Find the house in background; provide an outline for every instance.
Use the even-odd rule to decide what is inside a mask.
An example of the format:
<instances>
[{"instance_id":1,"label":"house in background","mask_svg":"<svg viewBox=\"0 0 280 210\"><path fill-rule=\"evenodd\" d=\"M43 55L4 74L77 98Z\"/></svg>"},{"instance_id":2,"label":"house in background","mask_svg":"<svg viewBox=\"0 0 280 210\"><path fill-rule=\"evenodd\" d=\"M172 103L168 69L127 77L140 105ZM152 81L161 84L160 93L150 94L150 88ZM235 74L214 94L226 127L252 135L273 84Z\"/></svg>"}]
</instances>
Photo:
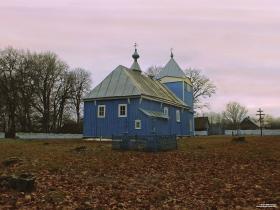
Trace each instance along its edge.
<instances>
[{"instance_id":1,"label":"house in background","mask_svg":"<svg viewBox=\"0 0 280 210\"><path fill-rule=\"evenodd\" d=\"M245 118L244 118L240 124L240 129L243 130L255 130L259 129L259 127L249 116Z\"/></svg>"},{"instance_id":2,"label":"house in background","mask_svg":"<svg viewBox=\"0 0 280 210\"><path fill-rule=\"evenodd\" d=\"M208 136L209 134L209 122L208 117L197 117L194 119L195 125L195 135L198 136Z\"/></svg>"},{"instance_id":3,"label":"house in background","mask_svg":"<svg viewBox=\"0 0 280 210\"><path fill-rule=\"evenodd\" d=\"M193 93L191 81L186 76L175 60L172 53L169 61L166 65L155 78L150 77L143 74L137 60L140 57L135 47L135 51L132 56L134 61L130 68L120 65L114 70L98 85L84 98L84 129L83 134L85 138L94 138L99 137L110 138L114 135L121 135L125 134L132 135L149 135L153 134L162 135L169 135L186 136L193 135L194 124L193 111Z\"/></svg>"},{"instance_id":4,"label":"house in background","mask_svg":"<svg viewBox=\"0 0 280 210\"><path fill-rule=\"evenodd\" d=\"M249 117L247 117L243 119L239 126L239 129L237 130L235 129L231 130L225 130L225 135L260 135L260 132L259 127L254 121L254 120ZM264 129L263 135L278 135L278 131L274 132L274 131L268 129Z\"/></svg>"}]
</instances>

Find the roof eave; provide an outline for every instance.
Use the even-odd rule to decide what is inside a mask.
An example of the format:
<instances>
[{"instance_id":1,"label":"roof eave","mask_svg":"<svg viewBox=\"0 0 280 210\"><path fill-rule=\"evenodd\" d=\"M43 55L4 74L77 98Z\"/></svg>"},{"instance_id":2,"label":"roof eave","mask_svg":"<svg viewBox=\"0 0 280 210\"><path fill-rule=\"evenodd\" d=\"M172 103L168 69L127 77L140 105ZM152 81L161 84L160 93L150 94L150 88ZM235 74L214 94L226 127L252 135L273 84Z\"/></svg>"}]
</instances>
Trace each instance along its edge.
<instances>
[{"instance_id":1,"label":"roof eave","mask_svg":"<svg viewBox=\"0 0 280 210\"><path fill-rule=\"evenodd\" d=\"M190 110L190 106L179 103L175 103L171 101L156 97L152 97L147 95L142 95L142 98L150 100L164 103L179 107L188 109L189 110Z\"/></svg>"},{"instance_id":2,"label":"roof eave","mask_svg":"<svg viewBox=\"0 0 280 210\"><path fill-rule=\"evenodd\" d=\"M121 96L107 97L99 97L89 98L85 98L83 99L84 103L86 101L103 100L114 100L119 99L134 98L138 98L142 96L140 95L129 95L125 96Z\"/></svg>"}]
</instances>

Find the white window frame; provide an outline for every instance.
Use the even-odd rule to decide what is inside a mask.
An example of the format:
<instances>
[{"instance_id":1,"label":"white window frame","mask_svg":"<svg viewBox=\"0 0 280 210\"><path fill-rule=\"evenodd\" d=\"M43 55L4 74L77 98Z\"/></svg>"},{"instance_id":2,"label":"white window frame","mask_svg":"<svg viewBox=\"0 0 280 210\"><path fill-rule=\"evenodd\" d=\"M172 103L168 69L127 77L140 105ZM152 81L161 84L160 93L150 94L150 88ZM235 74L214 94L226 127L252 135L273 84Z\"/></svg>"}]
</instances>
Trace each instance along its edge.
<instances>
[{"instance_id":1,"label":"white window frame","mask_svg":"<svg viewBox=\"0 0 280 210\"><path fill-rule=\"evenodd\" d=\"M180 117L181 113L180 110L176 110L176 122L181 122L181 115Z\"/></svg>"},{"instance_id":2,"label":"white window frame","mask_svg":"<svg viewBox=\"0 0 280 210\"><path fill-rule=\"evenodd\" d=\"M106 105L98 105L97 112L97 117L100 118L105 118L106 114ZM104 108L104 115L100 115L100 108Z\"/></svg>"},{"instance_id":3,"label":"white window frame","mask_svg":"<svg viewBox=\"0 0 280 210\"><path fill-rule=\"evenodd\" d=\"M118 117L127 117L127 104L119 104L118 107ZM121 107L124 106L125 108L125 115L121 115Z\"/></svg>"},{"instance_id":4,"label":"white window frame","mask_svg":"<svg viewBox=\"0 0 280 210\"><path fill-rule=\"evenodd\" d=\"M142 127L141 120L135 120L135 129L142 129ZM137 126L138 124L139 122L139 126Z\"/></svg>"},{"instance_id":5,"label":"white window frame","mask_svg":"<svg viewBox=\"0 0 280 210\"><path fill-rule=\"evenodd\" d=\"M165 115L169 116L169 111L168 107L164 107L163 111Z\"/></svg>"}]
</instances>

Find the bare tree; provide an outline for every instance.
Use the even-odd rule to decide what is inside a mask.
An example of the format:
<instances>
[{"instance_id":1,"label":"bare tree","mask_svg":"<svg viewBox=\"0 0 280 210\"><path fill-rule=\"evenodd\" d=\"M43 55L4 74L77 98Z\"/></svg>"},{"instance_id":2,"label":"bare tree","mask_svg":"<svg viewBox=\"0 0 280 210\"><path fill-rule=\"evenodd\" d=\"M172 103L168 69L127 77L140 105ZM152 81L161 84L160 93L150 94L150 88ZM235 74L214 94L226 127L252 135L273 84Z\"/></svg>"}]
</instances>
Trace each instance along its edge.
<instances>
[{"instance_id":1,"label":"bare tree","mask_svg":"<svg viewBox=\"0 0 280 210\"><path fill-rule=\"evenodd\" d=\"M80 113L82 98L85 92L89 90L90 81L89 77L89 73L82 69L77 69L73 71L69 71L68 65L64 62L55 54L50 52L44 53L32 53L28 51L18 50L11 48L0 50L0 130L4 131L8 137L15 137L15 131L41 131L48 132L61 130L65 123L71 121L74 114L77 116L77 122L80 122ZM75 108L73 113L73 105Z\"/></svg>"},{"instance_id":2,"label":"bare tree","mask_svg":"<svg viewBox=\"0 0 280 210\"><path fill-rule=\"evenodd\" d=\"M74 75L70 72L65 72L62 78L61 85L62 87L58 93L60 97L59 96L58 111L58 116L57 129L62 127L65 114L65 109L66 111L67 104L69 104L72 97L74 93L73 89L74 81Z\"/></svg>"},{"instance_id":3,"label":"bare tree","mask_svg":"<svg viewBox=\"0 0 280 210\"><path fill-rule=\"evenodd\" d=\"M264 120L265 127L271 129L280 129L280 118L276 118L270 115L265 115Z\"/></svg>"},{"instance_id":4,"label":"bare tree","mask_svg":"<svg viewBox=\"0 0 280 210\"><path fill-rule=\"evenodd\" d=\"M37 100L33 105L36 109L42 116L42 127L44 132L50 132L51 127L53 128L57 126L51 126L52 117L56 116L56 112L54 115L52 112L56 111L58 105L56 99L57 92L59 91L61 79L68 67L67 64L62 61L53 53L48 52L48 53L39 54L35 54L34 57L35 67L34 71L36 72L34 82L36 88L35 93Z\"/></svg>"},{"instance_id":5,"label":"bare tree","mask_svg":"<svg viewBox=\"0 0 280 210\"><path fill-rule=\"evenodd\" d=\"M152 66L148 68L146 72L147 75L150 76L154 77L155 76L164 68L160 66Z\"/></svg>"},{"instance_id":6,"label":"bare tree","mask_svg":"<svg viewBox=\"0 0 280 210\"><path fill-rule=\"evenodd\" d=\"M208 104L202 102L202 99L210 98L212 95L216 93L216 87L214 83L206 76L201 73L201 71L195 69L189 68L191 69L186 69L184 72L186 76L190 78L191 82L192 82L193 88L194 109L198 110L208 106ZM147 69L146 74L149 76L156 76L162 69L162 67L158 66L152 66Z\"/></svg>"},{"instance_id":7,"label":"bare tree","mask_svg":"<svg viewBox=\"0 0 280 210\"><path fill-rule=\"evenodd\" d=\"M82 99L85 93L89 91L90 87L90 82L91 82L90 78L90 74L85 70L81 68L77 68L73 70L72 73L74 77L73 88L72 100L76 115L76 120L77 124L80 123L81 115L81 107Z\"/></svg>"},{"instance_id":8,"label":"bare tree","mask_svg":"<svg viewBox=\"0 0 280 210\"><path fill-rule=\"evenodd\" d=\"M22 57L22 52L11 48L8 48L0 52L0 89L2 97L3 103L5 103L5 111L7 116L6 131L6 136L10 138L14 138L16 130L16 112L18 107L19 97L18 89L19 89L19 81L18 73L23 56Z\"/></svg>"},{"instance_id":9,"label":"bare tree","mask_svg":"<svg viewBox=\"0 0 280 210\"><path fill-rule=\"evenodd\" d=\"M209 98L214 94L216 93L216 87L212 81L206 76L201 73L201 71L194 69L190 69L192 68L185 70L185 73L187 77L189 77L192 83L193 87L193 91L194 107L196 109L200 109L206 106L208 105L206 103L202 103L202 99Z\"/></svg>"},{"instance_id":10,"label":"bare tree","mask_svg":"<svg viewBox=\"0 0 280 210\"><path fill-rule=\"evenodd\" d=\"M19 95L18 112L18 117L17 115L19 126L21 131L31 131L32 129L32 115L34 110L32 105L34 102L34 89L35 91L34 82L34 73L32 70L32 54L28 51L23 53L23 57L22 62L20 65L18 73L18 77L19 89L17 90Z\"/></svg>"},{"instance_id":11,"label":"bare tree","mask_svg":"<svg viewBox=\"0 0 280 210\"><path fill-rule=\"evenodd\" d=\"M215 125L217 125L222 126L224 122L224 119L222 114L221 113L211 112L209 113L208 114L207 112L206 117L207 115L209 120L210 126Z\"/></svg>"},{"instance_id":12,"label":"bare tree","mask_svg":"<svg viewBox=\"0 0 280 210\"><path fill-rule=\"evenodd\" d=\"M231 102L226 105L226 109L223 113L224 118L229 122L232 124L235 129L239 129L240 124L243 119L247 116L248 110L243 106L236 102Z\"/></svg>"},{"instance_id":13,"label":"bare tree","mask_svg":"<svg viewBox=\"0 0 280 210\"><path fill-rule=\"evenodd\" d=\"M0 132L3 132L1 131L5 132L6 130L6 121L7 123L6 110L5 103L4 102L5 100L2 93L1 92L1 88L0 91ZM1 82L1 77L0 80Z\"/></svg>"}]
</instances>

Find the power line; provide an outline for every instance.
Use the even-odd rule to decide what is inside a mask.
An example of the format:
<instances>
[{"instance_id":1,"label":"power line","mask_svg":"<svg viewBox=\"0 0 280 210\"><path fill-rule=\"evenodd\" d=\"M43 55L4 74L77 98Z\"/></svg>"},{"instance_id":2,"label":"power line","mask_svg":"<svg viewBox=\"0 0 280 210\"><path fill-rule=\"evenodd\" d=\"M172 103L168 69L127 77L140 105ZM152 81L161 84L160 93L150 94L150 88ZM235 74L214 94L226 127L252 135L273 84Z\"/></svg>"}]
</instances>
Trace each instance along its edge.
<instances>
[{"instance_id":1,"label":"power line","mask_svg":"<svg viewBox=\"0 0 280 210\"><path fill-rule=\"evenodd\" d=\"M261 136L263 135L263 122L265 114L263 112L265 111L261 110L261 108L258 109L260 110L258 110L256 115L259 117L260 126Z\"/></svg>"}]
</instances>

